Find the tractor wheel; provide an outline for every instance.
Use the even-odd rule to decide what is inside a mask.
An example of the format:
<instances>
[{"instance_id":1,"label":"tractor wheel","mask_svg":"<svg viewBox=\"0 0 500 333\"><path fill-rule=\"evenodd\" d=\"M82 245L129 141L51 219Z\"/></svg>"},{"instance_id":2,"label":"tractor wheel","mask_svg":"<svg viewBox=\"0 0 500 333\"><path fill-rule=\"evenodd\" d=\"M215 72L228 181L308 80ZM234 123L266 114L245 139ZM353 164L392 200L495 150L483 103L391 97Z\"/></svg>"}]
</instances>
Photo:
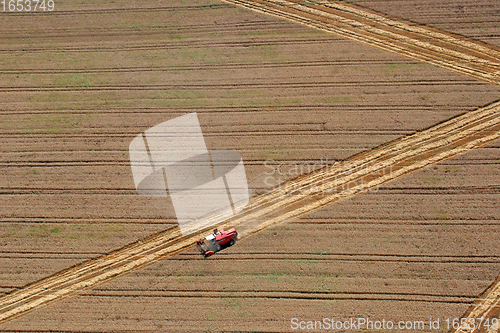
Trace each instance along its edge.
<instances>
[{"instance_id":1,"label":"tractor wheel","mask_svg":"<svg viewBox=\"0 0 500 333\"><path fill-rule=\"evenodd\" d=\"M219 244L216 245L216 250L219 251L221 250L221 245Z\"/></svg>"},{"instance_id":2,"label":"tractor wheel","mask_svg":"<svg viewBox=\"0 0 500 333\"><path fill-rule=\"evenodd\" d=\"M231 239L229 243L230 246L234 245L235 242L234 239Z\"/></svg>"}]
</instances>

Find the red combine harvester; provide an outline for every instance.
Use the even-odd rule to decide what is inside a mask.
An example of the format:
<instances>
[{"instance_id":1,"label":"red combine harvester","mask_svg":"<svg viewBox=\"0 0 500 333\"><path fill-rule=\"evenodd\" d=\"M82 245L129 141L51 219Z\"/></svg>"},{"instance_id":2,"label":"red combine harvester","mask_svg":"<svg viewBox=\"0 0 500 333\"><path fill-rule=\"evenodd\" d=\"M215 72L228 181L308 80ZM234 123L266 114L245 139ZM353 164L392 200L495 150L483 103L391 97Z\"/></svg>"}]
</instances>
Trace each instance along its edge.
<instances>
[{"instance_id":1,"label":"red combine harvester","mask_svg":"<svg viewBox=\"0 0 500 333\"><path fill-rule=\"evenodd\" d=\"M197 242L197 246L201 253L206 258L225 248L234 244L237 238L238 234L234 227L226 231L222 230L214 229L214 233Z\"/></svg>"}]
</instances>

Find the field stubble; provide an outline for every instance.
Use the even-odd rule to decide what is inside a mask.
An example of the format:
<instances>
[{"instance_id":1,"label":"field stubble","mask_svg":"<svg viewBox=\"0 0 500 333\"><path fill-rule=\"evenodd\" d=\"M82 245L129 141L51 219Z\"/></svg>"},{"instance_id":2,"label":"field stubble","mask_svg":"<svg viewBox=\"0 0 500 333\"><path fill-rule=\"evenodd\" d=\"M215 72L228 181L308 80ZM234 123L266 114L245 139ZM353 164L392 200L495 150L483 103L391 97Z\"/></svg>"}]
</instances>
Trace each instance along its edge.
<instances>
[{"instance_id":1,"label":"field stubble","mask_svg":"<svg viewBox=\"0 0 500 333\"><path fill-rule=\"evenodd\" d=\"M139 20L151 19L149 25L124 27L124 17L113 12L69 13L56 18L37 18L39 24L52 27L37 37L35 20L23 25L24 32L8 28L10 44L1 61L2 83L2 138L2 217L4 256L3 291L8 291L164 228L162 223L174 218L167 203L135 196L125 151L132 136L163 120L197 110L209 146L213 149L234 149L242 152L254 194L270 189L263 181L264 161L274 166L321 163L341 159L486 104L498 98L498 88L330 35L220 4L216 6L165 10L143 10ZM476 294L490 282L498 271L498 258L494 252L495 226L498 220L498 196L488 185L496 185L498 143L465 155L477 158L453 160L463 172L451 161L440 164L437 172L425 168L401 190L388 189L354 198L287 225L263 232L262 236L249 239L211 261L196 260L195 252L178 255L74 298L68 299L4 325L1 329L90 329L117 330L134 327L149 330L198 328L201 321L216 330L220 318L228 319L226 330L239 330L243 325L264 331L284 331L291 316L370 314L374 316L401 319L439 314L460 316ZM450 179L478 184L479 188L443 185ZM230 261L236 266L214 280L210 276L223 270ZM303 243L304 228L311 230L312 241ZM22 15L14 19L21 23L32 19ZM21 34L30 34L30 40L19 41ZM268 313L262 309L271 306L279 310ZM72 44L73 36L80 37L80 45ZM463 245L475 241L475 251ZM295 280L309 287L301 291ZM168 38L157 32L165 27ZM186 270L185 259L194 263ZM474 189L479 196L465 195ZM406 306L394 309L395 301ZM165 26L167 15L173 25ZM294 177L285 173L283 181ZM381 263L389 265L382 273ZM179 310L179 303L188 310Z\"/></svg>"}]
</instances>

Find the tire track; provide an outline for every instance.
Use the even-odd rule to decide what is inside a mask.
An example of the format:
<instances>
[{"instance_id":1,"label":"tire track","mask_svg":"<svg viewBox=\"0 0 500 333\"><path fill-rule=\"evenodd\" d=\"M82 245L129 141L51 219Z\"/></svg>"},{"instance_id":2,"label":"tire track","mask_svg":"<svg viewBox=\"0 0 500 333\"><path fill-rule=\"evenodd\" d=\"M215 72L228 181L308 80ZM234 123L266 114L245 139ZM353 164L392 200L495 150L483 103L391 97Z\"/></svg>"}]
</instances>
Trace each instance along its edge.
<instances>
[{"instance_id":1,"label":"tire track","mask_svg":"<svg viewBox=\"0 0 500 333\"><path fill-rule=\"evenodd\" d=\"M11 217L0 217L0 223L34 224L38 223L51 224L69 224L71 225L81 223L112 224L119 223L136 224L143 225L141 224L154 225L159 224L164 225L169 224L176 225L178 220L165 218L142 218L126 217L88 218L72 216L64 217L51 217L41 216L17 217L13 216Z\"/></svg>"},{"instance_id":2,"label":"tire track","mask_svg":"<svg viewBox=\"0 0 500 333\"><path fill-rule=\"evenodd\" d=\"M124 67L80 68L70 68L64 69L52 68L39 69L41 68L0 69L0 74L20 75L23 74L38 75L51 74L76 74L99 73L129 73L142 72L185 71L215 70L248 69L273 68L282 68L313 67L345 66L372 65L404 65L408 64L413 65L419 62L385 60L360 60L312 61L306 61L302 62L294 61L286 61L278 63L269 62L256 64L248 63L232 63L201 65L185 65L157 67L152 66L148 67Z\"/></svg>"},{"instance_id":3,"label":"tire track","mask_svg":"<svg viewBox=\"0 0 500 333\"><path fill-rule=\"evenodd\" d=\"M328 44L337 39L331 38L319 38L315 39L311 38L309 39L277 39L261 40L245 41L235 40L223 42L207 42L201 41L181 42L167 42L156 44L150 44L123 46L78 46L56 47L28 47L5 49L0 49L0 54L26 53L65 52L83 52L87 53L106 52L123 52L165 50L208 48L238 48L257 47L283 45L298 45L321 44Z\"/></svg>"},{"instance_id":4,"label":"tire track","mask_svg":"<svg viewBox=\"0 0 500 333\"><path fill-rule=\"evenodd\" d=\"M273 131L272 136L321 136L325 137L329 135L363 135L367 137L371 135L376 136L382 136L387 135L400 136L414 133L414 130L366 130L338 131L332 130L328 131L314 130L307 129L303 130L298 129L295 131L288 130L282 131ZM108 138L113 137L117 138L132 137L136 131L124 132L106 131L101 128L85 128L86 131L80 134L74 134L75 131L70 132L70 127L67 132L63 131L58 132L58 137L64 134L66 138L75 138L88 139L104 137ZM247 131L213 131L205 134L206 137L218 137L222 133L227 136L240 137L250 136L255 137L270 137L269 131L261 131L249 130ZM45 130L38 130L28 134L22 130L15 132L3 132L0 136L0 138L41 138L46 139L50 137L50 133ZM127 162L127 159L122 158L118 159L109 158L117 162ZM322 124L319 123L310 125L318 126ZM47 163L56 161L47 160ZM289 160L291 164L295 161ZM110 162L104 160L102 162ZM36 163L38 161L30 161ZM253 150L258 152L258 149ZM64 161L67 162L74 162L72 161Z\"/></svg>"},{"instance_id":5,"label":"tire track","mask_svg":"<svg viewBox=\"0 0 500 333\"><path fill-rule=\"evenodd\" d=\"M130 163L126 161L121 163L105 162L84 161L80 162L65 163L57 162L51 162L29 163L0 163L0 167L10 167L14 168L25 167L27 168L32 167L45 167L49 168L58 167L99 167L114 166L129 167ZM492 159L493 162L467 163L460 163L460 165L498 165L497 159ZM259 166L263 165L261 160L251 160L245 165L251 166L255 165ZM296 161L297 163L308 162L300 160L301 161ZM258 190L261 188L256 188L254 189ZM352 150L358 150L357 148ZM451 165L456 165L454 164L448 164Z\"/></svg>"},{"instance_id":6,"label":"tire track","mask_svg":"<svg viewBox=\"0 0 500 333\"><path fill-rule=\"evenodd\" d=\"M110 195L123 196L127 195L134 196L137 194L135 188L74 188L62 188L12 187L0 187L0 195L88 195ZM457 195L492 194L500 194L500 185L488 185L486 186L456 186L416 187L410 187L384 188L377 190L387 195L444 195L442 194ZM252 187L255 190L265 190L265 188Z\"/></svg>"},{"instance_id":7,"label":"tire track","mask_svg":"<svg viewBox=\"0 0 500 333\"><path fill-rule=\"evenodd\" d=\"M43 16L51 15L49 16L78 15L92 15L111 14L132 13L147 12L145 13L164 11L179 11L196 10L219 9L223 9L230 8L230 6L223 4L211 4L207 5L175 6L142 7L144 8L133 7L125 8L111 8L91 9L69 10L57 10L49 12L34 11L30 12L9 12L4 14L11 16L24 17Z\"/></svg>"},{"instance_id":8,"label":"tire track","mask_svg":"<svg viewBox=\"0 0 500 333\"><path fill-rule=\"evenodd\" d=\"M295 26L289 27L286 22L252 21L250 22L222 23L174 26L163 25L151 26L144 28L116 28L112 27L102 28L90 28L83 31L76 28L55 28L47 29L42 32L36 30L20 29L0 30L3 39L11 39L18 40L28 35L39 40L59 38L73 38L71 39L90 37L94 38L101 37L123 37L164 35L169 36L176 33L181 33L185 36L196 36L200 33L221 34L235 34L239 32L260 31L274 31L287 29L287 31L292 31L301 28Z\"/></svg>"},{"instance_id":9,"label":"tire track","mask_svg":"<svg viewBox=\"0 0 500 333\"><path fill-rule=\"evenodd\" d=\"M55 217L37 216L21 217L11 216L9 217L0 217L0 223L15 223L20 225L25 224L61 224L74 225L80 223L112 224L121 223L144 225L177 225L176 219L160 218L138 218L128 217L88 218L71 216L67 217ZM472 219L461 220L453 219L445 220L425 218L421 220L412 222L405 219L392 219L389 221L382 221L379 219L370 220L365 218L361 219L352 218L347 220L343 219L337 220L333 222L329 219L322 219L318 218L297 222L289 222L289 224L312 225L367 225L371 226L376 225L384 226L389 225L414 225L419 226L423 225L451 226L461 226L480 225L484 226L489 225L500 225L498 221L492 217L491 219L480 219L470 220Z\"/></svg>"},{"instance_id":10,"label":"tire track","mask_svg":"<svg viewBox=\"0 0 500 333\"><path fill-rule=\"evenodd\" d=\"M230 3L263 13L286 19L352 39L407 57L432 64L495 84L500 84L500 47L469 39L465 37L394 18L354 5L338 1L312 0L308 1L294 0L222 0Z\"/></svg>"},{"instance_id":11,"label":"tire track","mask_svg":"<svg viewBox=\"0 0 500 333\"><path fill-rule=\"evenodd\" d=\"M55 135L45 130L33 130L32 133L26 133L22 130L18 131L5 131L0 134L0 138L29 138L34 139L38 138L42 139L55 138L60 138L63 133L66 139L75 138L87 139L98 138L131 138L137 131L133 129L127 132L121 131L104 131L103 128L93 128L85 128L85 132L75 134L74 128L68 128L69 132L60 131ZM302 130L299 129L293 130L273 131L272 136L321 136L325 137L329 135L355 135L359 134L363 135L395 135L399 136L415 132L411 130L383 130L385 129L369 131L369 130L364 131L360 130L342 131L330 130L326 131L306 129ZM267 137L272 135L267 131L249 130L245 131L230 130L223 132L225 136L232 137L258 136ZM217 137L221 135L221 132L212 131L203 134L207 137ZM321 125L321 123L311 124L316 126ZM128 161L124 159L123 161Z\"/></svg>"},{"instance_id":12,"label":"tire track","mask_svg":"<svg viewBox=\"0 0 500 333\"><path fill-rule=\"evenodd\" d=\"M349 82L345 81L319 81L313 82L306 80L303 82L286 82L282 81L278 82L260 83L218 83L212 82L208 83L176 84L128 85L101 85L83 86L79 85L67 86L45 85L47 86L22 86L0 87L0 92L67 92L82 91L86 92L95 91L140 91L173 90L220 90L249 89L281 89L285 88L292 89L314 89L329 88L352 87L400 87L407 86L411 87L418 86L451 86L455 85L466 86L480 86L481 82L462 80L441 80L414 80L410 81L406 80L394 80L366 81L362 83L358 81L353 81ZM254 81L261 81L259 78Z\"/></svg>"},{"instance_id":13,"label":"tire track","mask_svg":"<svg viewBox=\"0 0 500 333\"><path fill-rule=\"evenodd\" d=\"M399 293L389 293L333 292L317 292L295 291L280 292L274 291L231 291L231 298L254 298L277 299L314 300L343 300L366 301L391 301L414 302L436 303L465 304L470 303L475 297L464 295L445 295L421 294ZM106 297L134 297L189 298L227 298L227 291L216 292L202 291L177 291L149 292L151 291L141 292L127 291L117 292L113 290L95 291L83 293L80 296L101 298Z\"/></svg>"},{"instance_id":14,"label":"tire track","mask_svg":"<svg viewBox=\"0 0 500 333\"><path fill-rule=\"evenodd\" d=\"M130 163L126 160L113 162L114 161L98 160L82 160L78 161L51 161L29 162L24 163L22 162L1 162L0 167L5 167L18 168L22 167L26 168L37 167L45 167L49 168L56 167L100 167L111 166L115 167L119 166L124 167L129 167ZM481 159L480 162L468 161L464 161L457 164L455 163L448 163L448 165L495 165L499 164L497 158L493 158L489 159ZM288 159L283 161L290 164L290 165L302 163L314 163L315 161L307 160L298 160ZM249 166L262 166L262 160L256 159L257 160L248 159L246 165ZM360 149L355 147L349 150L358 150ZM323 163L325 161L315 160L319 163ZM288 165L282 164L285 168ZM256 187L256 190L261 189ZM280 160L275 160L279 162Z\"/></svg>"},{"instance_id":15,"label":"tire track","mask_svg":"<svg viewBox=\"0 0 500 333\"><path fill-rule=\"evenodd\" d=\"M426 111L426 113L459 110L468 111L477 107L477 105L464 105L453 107L449 105L438 104L431 106L409 105L394 105L390 106L384 105L361 105L351 106L345 105L339 106L331 105L303 104L305 105L265 106L260 107L250 106L238 106L234 107L228 106L222 107L206 106L201 110L197 107L173 107L169 108L172 112L180 115L184 113L196 111L201 114L207 114L223 112L226 113L248 113L252 112L257 113L268 112L272 110L273 113L288 112L293 111L297 112L312 111L324 111L328 110L330 112L339 110L350 113L383 112L395 112L399 111L403 112L412 111ZM148 108L132 107L111 107L108 109L86 109L64 108L64 112L75 114L90 114L94 113L117 114L133 113L158 114L164 114L164 108L158 108L152 107ZM0 114L7 115L54 114L63 112L57 109L26 109L18 108L14 110L4 109L0 109Z\"/></svg>"},{"instance_id":16,"label":"tire track","mask_svg":"<svg viewBox=\"0 0 500 333\"><path fill-rule=\"evenodd\" d=\"M312 260L322 262L370 262L393 263L405 263L420 264L424 263L443 264L500 264L500 257L491 255L452 256L448 255L421 255L371 254L342 253L334 254L321 254L305 252L281 252L277 253L255 252L249 253L232 253L231 255L221 254L217 259L235 262L267 260L267 261L298 260ZM0 254L0 259L26 259L30 260L37 259L88 259L93 256L106 254L99 252L62 252L36 251L15 251L11 252L3 251ZM176 258L177 261L203 261L204 259L197 253L187 253ZM213 275L222 276L223 274L215 273L214 271Z\"/></svg>"},{"instance_id":17,"label":"tire track","mask_svg":"<svg viewBox=\"0 0 500 333\"><path fill-rule=\"evenodd\" d=\"M500 137L500 101L437 125L427 130L391 142L354 156L341 165L336 164L299 178L265 194L253 198L242 211L218 227L224 228L235 227L239 230L241 238L248 237L268 228L309 213L342 199L347 198L432 164L487 144ZM212 221L218 218L217 213L197 222L193 230L202 229L185 236L181 235L178 226L152 235L110 253L72 267L24 287L0 298L0 322L4 322L22 315L39 307L80 292L142 267L193 246L198 239L212 228Z\"/></svg>"}]
</instances>

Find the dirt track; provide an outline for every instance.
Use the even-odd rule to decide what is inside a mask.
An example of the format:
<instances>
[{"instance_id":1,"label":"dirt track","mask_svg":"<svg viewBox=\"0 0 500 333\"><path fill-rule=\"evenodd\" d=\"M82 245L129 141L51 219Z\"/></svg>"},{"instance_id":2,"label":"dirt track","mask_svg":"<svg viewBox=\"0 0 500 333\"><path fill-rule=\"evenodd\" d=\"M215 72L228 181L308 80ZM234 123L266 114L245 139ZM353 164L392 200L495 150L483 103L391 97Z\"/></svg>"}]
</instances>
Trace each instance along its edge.
<instances>
[{"instance_id":1,"label":"dirt track","mask_svg":"<svg viewBox=\"0 0 500 333\"><path fill-rule=\"evenodd\" d=\"M409 22L393 19L387 16L353 5L337 1L320 1L306 2L298 0L274 0L270 1L250 0L223 0L251 9L304 24L362 42L418 60L426 62L470 76L496 84L500 84L500 51L498 47L467 39L462 36L455 35Z\"/></svg>"},{"instance_id":2,"label":"dirt track","mask_svg":"<svg viewBox=\"0 0 500 333\"><path fill-rule=\"evenodd\" d=\"M491 285L490 287L486 289L472 305L462 318L465 318L466 322L457 329L452 331L456 333L496 333L500 331L499 325L493 325L490 327L477 325L478 320L483 320L495 318L500 321L500 275ZM476 326L472 326L471 323L476 323Z\"/></svg>"}]
</instances>

